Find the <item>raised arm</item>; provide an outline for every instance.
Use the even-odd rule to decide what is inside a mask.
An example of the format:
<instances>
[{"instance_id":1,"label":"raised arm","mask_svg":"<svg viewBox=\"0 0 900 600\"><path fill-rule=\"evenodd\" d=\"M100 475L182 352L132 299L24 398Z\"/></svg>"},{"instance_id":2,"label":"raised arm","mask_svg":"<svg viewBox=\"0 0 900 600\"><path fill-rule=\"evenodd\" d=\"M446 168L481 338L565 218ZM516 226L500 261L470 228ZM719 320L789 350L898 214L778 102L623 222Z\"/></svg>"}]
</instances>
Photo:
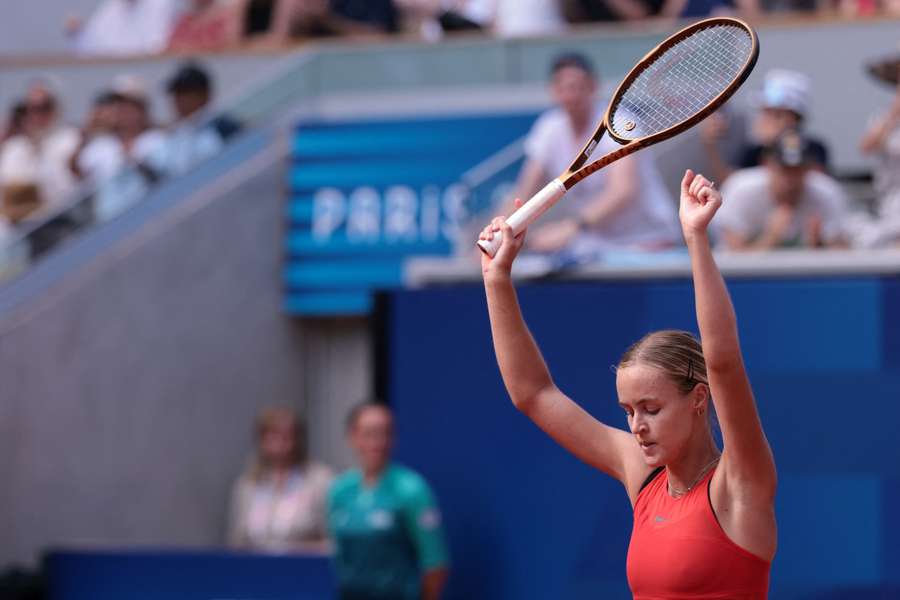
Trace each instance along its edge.
<instances>
[{"instance_id":1,"label":"raised arm","mask_svg":"<svg viewBox=\"0 0 900 600\"><path fill-rule=\"evenodd\" d=\"M503 233L503 242L494 259L482 256L482 268L495 351L503 380L513 404L563 447L586 463L614 477L623 483L633 501L640 483L649 471L643 462L637 443L630 434L603 424L590 415L557 388L536 344L523 320L510 274L513 261L523 244L525 232L514 238L511 228L499 217L481 233L481 239L491 239L498 230Z\"/></svg>"},{"instance_id":2,"label":"raised arm","mask_svg":"<svg viewBox=\"0 0 900 600\"><path fill-rule=\"evenodd\" d=\"M888 111L870 126L860 141L859 145L861 153L868 154L882 152L888 137L893 130L900 124L900 87L898 87L897 94Z\"/></svg>"},{"instance_id":3,"label":"raised arm","mask_svg":"<svg viewBox=\"0 0 900 600\"><path fill-rule=\"evenodd\" d=\"M724 448L721 465L728 489L736 493L750 495L755 503L770 503L775 491L776 475L773 457L762 428L740 350L735 313L726 286L713 257L707 232L709 222L722 203L721 195L707 179L688 170L683 179L681 189L680 218L691 260L698 323L711 393L723 436Z\"/></svg>"}]
</instances>

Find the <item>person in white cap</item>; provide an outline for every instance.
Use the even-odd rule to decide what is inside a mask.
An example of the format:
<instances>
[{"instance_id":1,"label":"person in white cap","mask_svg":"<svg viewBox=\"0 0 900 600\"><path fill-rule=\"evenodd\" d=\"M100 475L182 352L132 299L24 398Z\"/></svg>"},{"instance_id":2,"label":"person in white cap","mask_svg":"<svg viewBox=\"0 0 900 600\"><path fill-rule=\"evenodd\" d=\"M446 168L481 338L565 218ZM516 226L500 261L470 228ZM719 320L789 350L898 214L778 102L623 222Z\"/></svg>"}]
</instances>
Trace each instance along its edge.
<instances>
[{"instance_id":1,"label":"person in white cap","mask_svg":"<svg viewBox=\"0 0 900 600\"><path fill-rule=\"evenodd\" d=\"M723 114L717 113L706 120L701 129L701 139L716 179L724 181L734 170L759 166L763 161L764 150L786 131L795 130L802 131L811 105L811 85L808 77L801 73L785 69L773 69L767 72L757 102L759 109L754 117L750 132L750 141L741 147L733 157L726 157L719 146L728 131L729 121ZM826 173L829 169L829 152L827 146L820 140L803 133L808 143L812 168Z\"/></svg>"}]
</instances>

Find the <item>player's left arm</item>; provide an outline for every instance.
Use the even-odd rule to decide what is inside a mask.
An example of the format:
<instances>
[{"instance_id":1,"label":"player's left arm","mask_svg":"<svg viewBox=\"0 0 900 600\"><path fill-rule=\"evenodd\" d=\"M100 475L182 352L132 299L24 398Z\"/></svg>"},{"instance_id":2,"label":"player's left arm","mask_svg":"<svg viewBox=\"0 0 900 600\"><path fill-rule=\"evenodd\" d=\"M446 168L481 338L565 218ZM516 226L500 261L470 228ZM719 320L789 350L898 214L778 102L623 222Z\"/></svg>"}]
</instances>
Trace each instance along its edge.
<instances>
[{"instance_id":1,"label":"player's left arm","mask_svg":"<svg viewBox=\"0 0 900 600\"><path fill-rule=\"evenodd\" d=\"M448 553L444 537L441 515L431 490L423 479L417 477L410 482L404 509L407 526L415 547L417 556L422 573L422 600L439 600L448 575Z\"/></svg>"},{"instance_id":2,"label":"player's left arm","mask_svg":"<svg viewBox=\"0 0 900 600\"><path fill-rule=\"evenodd\" d=\"M680 218L691 260L698 323L707 370L710 391L723 435L724 447L721 467L730 496L757 506L772 504L776 486L776 473L773 456L761 424L740 349L735 312L722 276L714 260L707 232L709 222L722 203L722 197L706 178L689 170L682 181L680 209Z\"/></svg>"}]
</instances>

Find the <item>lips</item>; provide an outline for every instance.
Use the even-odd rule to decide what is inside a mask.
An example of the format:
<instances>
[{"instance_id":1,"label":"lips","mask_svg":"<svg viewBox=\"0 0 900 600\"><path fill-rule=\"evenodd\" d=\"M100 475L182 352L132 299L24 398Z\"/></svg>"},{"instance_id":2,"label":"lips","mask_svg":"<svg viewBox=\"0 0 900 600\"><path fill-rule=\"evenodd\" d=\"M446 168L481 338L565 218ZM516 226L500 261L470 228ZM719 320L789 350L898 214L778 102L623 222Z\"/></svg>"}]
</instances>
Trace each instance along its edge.
<instances>
[{"instance_id":1,"label":"lips","mask_svg":"<svg viewBox=\"0 0 900 600\"><path fill-rule=\"evenodd\" d=\"M656 442L639 442L639 444L642 449L642 450L646 451L656 446Z\"/></svg>"}]
</instances>

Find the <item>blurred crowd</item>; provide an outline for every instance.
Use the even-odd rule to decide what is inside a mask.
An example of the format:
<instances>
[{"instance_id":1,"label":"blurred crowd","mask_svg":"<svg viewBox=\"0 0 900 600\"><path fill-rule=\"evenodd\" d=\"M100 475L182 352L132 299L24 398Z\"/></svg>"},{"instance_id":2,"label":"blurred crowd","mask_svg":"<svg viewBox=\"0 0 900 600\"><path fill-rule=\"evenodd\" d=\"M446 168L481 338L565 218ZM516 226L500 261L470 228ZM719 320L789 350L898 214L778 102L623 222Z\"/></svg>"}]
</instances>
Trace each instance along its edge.
<instances>
[{"instance_id":1,"label":"blurred crowd","mask_svg":"<svg viewBox=\"0 0 900 600\"><path fill-rule=\"evenodd\" d=\"M104 0L92 14L68 18L65 28L75 50L82 55L134 55L166 52L209 51L241 46L277 46L297 40L338 36L376 36L403 33L436 40L449 33L481 31L502 36L555 34L579 23L632 21L653 18L694 18L711 15L732 14L748 17L771 12L813 12L855 17L879 14L900 15L900 1L896 0Z\"/></svg>"},{"instance_id":2,"label":"blurred crowd","mask_svg":"<svg viewBox=\"0 0 900 600\"><path fill-rule=\"evenodd\" d=\"M873 156L874 187L872 197L850 197L832 169L829 146L806 126L814 93L809 79L805 74L780 68L766 72L762 88L753 92L749 115L726 106L701 123L699 131L709 175L720 185L725 202L713 224L714 241L720 249L736 251L788 248L880 248L900 246L900 53L871 64L868 71L881 82L898 91L893 103L882 115L872 117L871 125L858 142L861 153ZM525 249L532 254L550 256L564 265L601 261L612 252L655 251L681 247L674 200L662 184L652 148L616 161L573 187L564 200L531 226ZM525 142L526 161L519 175L514 197L527 199L568 166L603 115L607 101L598 97L599 77L585 55L567 54L559 57L551 68L549 88L556 105L538 118ZM616 145L605 137L594 151L595 158L611 152ZM515 208L510 204L495 212L508 215ZM697 168L696 164L684 163L681 168Z\"/></svg>"},{"instance_id":3,"label":"blurred crowd","mask_svg":"<svg viewBox=\"0 0 900 600\"><path fill-rule=\"evenodd\" d=\"M240 129L239 124L223 116L213 119L207 114L214 92L213 82L207 71L197 63L185 62L171 75L164 87L175 119L163 125L152 120L151 91L144 81L134 76L122 75L115 78L107 88L98 92L90 111L80 126L69 125L62 120L61 94L51 81L39 80L33 82L11 109L4 128L0 132L0 238L11 235L14 227L54 216L78 198L81 189L93 191L90 219L107 219L142 198L152 185L163 178L180 174L219 152L227 138ZM63 216L59 223L65 229Z\"/></svg>"},{"instance_id":4,"label":"blurred crowd","mask_svg":"<svg viewBox=\"0 0 900 600\"><path fill-rule=\"evenodd\" d=\"M837 4L800 0L185 0L103 0L85 20L72 17L66 25L74 48L83 55L143 55L169 51L184 52L207 51L242 45L282 45L295 38L343 35L369 36L411 31L436 40L446 32L483 30L501 35L556 33L577 22L631 20L654 16L698 16L726 12L749 15L762 11L837 10L845 14L900 13L898 0L840 0ZM174 117L169 123L153 122L152 90L137 77L122 74L97 93L92 109L80 125L62 122L61 91L50 81L34 81L10 110L0 130L0 242L15 238L16 231L59 212L86 188L92 191L89 220L109 218L136 202L159 180L182 173L217 153L241 126L226 117L211 118L214 84L207 70L190 60L177 68L164 86ZM717 220L719 244L732 249L780 247L884 247L900 240L900 99L873 121L859 144L862 152L873 157L876 196L863 211L854 210L832 173L827 145L805 126L814 93L805 74L773 69L767 76L750 115L738 115L727 106L701 124L700 132L710 172L726 193L727 205ZM567 250L587 257L614 247L664 248L679 244L673 200L661 182L650 151L641 153L606 168L574 189L564 207L532 231L529 244L534 252L551 253ZM550 88L557 105L536 123L526 142L526 164L518 180L517 195L525 199L564 169L563 158L575 155L604 110L599 77L585 57L569 56L552 68ZM898 57L893 55L871 66L870 72L879 81L897 89ZM60 217L53 227L43 229L45 239L30 239L32 255L66 235L70 217Z\"/></svg>"}]
</instances>

